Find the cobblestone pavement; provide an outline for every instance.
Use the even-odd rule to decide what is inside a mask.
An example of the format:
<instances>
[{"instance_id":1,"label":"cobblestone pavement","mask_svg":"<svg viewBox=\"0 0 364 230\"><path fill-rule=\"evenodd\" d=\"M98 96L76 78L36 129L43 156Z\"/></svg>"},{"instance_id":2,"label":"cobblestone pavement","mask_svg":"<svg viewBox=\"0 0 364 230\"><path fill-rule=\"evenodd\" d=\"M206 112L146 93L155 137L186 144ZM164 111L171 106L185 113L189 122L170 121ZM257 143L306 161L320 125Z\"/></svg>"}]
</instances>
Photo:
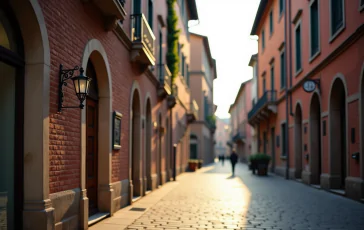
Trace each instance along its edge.
<instances>
[{"instance_id":1,"label":"cobblestone pavement","mask_svg":"<svg viewBox=\"0 0 364 230\"><path fill-rule=\"evenodd\" d=\"M230 165L225 163L225 168L218 164L212 170L202 173L196 173L190 174L179 181L179 184L131 224L126 229L239 229L305 229L341 229L364 230L364 204L320 190L308 186L294 181L289 181L277 176L260 177L252 175L247 169L247 165L238 165L237 170L237 177L230 177Z\"/></svg>"}]
</instances>

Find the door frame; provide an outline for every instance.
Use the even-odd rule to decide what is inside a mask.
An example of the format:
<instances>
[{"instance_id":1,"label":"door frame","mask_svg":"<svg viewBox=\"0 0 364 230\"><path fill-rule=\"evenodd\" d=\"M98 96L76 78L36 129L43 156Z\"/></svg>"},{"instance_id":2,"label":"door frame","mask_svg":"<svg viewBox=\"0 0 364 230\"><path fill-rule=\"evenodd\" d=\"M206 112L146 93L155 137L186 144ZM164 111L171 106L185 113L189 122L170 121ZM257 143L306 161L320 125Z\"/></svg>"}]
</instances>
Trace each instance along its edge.
<instances>
[{"instance_id":1,"label":"door frame","mask_svg":"<svg viewBox=\"0 0 364 230\"><path fill-rule=\"evenodd\" d=\"M21 229L23 226L23 213L24 191L24 121L24 106L25 84L25 71L24 48L24 42L21 35L21 30L11 6L5 2L0 2L0 7L9 21L12 28L13 35L14 35L18 53L13 52L0 45L0 61L14 68L15 70L15 113L14 136L14 161L13 170L15 182L14 185L14 220L21 220L13 222L15 229Z\"/></svg>"}]
</instances>

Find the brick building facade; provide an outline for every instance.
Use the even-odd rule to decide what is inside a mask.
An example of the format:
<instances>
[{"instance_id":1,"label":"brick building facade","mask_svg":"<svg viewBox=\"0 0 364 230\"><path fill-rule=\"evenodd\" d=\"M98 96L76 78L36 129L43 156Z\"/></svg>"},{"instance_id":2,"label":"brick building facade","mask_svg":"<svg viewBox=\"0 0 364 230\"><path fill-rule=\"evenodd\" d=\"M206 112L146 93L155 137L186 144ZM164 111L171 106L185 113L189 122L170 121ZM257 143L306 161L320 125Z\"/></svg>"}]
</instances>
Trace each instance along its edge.
<instances>
[{"instance_id":1,"label":"brick building facade","mask_svg":"<svg viewBox=\"0 0 364 230\"><path fill-rule=\"evenodd\" d=\"M291 178L302 179L304 183L317 185L323 189L338 192L354 199L363 199L364 195L363 126L364 122L362 114L363 106L363 96L364 40L364 16L363 12L364 2L359 0L331 0L325 1L319 0L301 1L281 0L267 1L262 0L259 7L251 33L259 36L259 43L257 65L258 99L248 115L249 122L258 130L260 150L272 156L271 169L278 174Z\"/></svg>"},{"instance_id":2,"label":"brick building facade","mask_svg":"<svg viewBox=\"0 0 364 230\"><path fill-rule=\"evenodd\" d=\"M0 228L11 229L87 229L94 217L110 216L118 210L170 180L175 159L177 174L184 172L189 156L189 127L186 119L190 109L190 92L183 75L179 74L173 87L171 83L170 74L166 66L167 39L167 6L165 1L110 1L73 1L15 0L0 2L0 67L1 73L0 130L0 169ZM59 111L60 63L66 70L77 66L82 67L88 77L92 78L88 95L84 103L84 109L74 108L63 108ZM179 19L178 26L181 31L179 38L188 65L190 61L189 33L187 27L188 21L198 19L195 1L181 0L174 6ZM77 106L81 103L74 93L74 87L71 79L63 88L63 107ZM173 144L176 144L176 158L173 157ZM79 70L74 70L74 76L79 75ZM172 86L175 93L171 94Z\"/></svg>"}]
</instances>

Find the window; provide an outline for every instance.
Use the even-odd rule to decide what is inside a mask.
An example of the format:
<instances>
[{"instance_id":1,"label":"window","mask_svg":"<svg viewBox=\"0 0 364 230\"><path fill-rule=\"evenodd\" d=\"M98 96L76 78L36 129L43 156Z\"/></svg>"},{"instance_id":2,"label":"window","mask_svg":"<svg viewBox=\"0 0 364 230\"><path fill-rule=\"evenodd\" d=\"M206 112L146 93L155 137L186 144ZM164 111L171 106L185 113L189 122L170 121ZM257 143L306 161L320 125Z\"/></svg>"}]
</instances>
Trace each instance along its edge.
<instances>
[{"instance_id":1,"label":"window","mask_svg":"<svg viewBox=\"0 0 364 230\"><path fill-rule=\"evenodd\" d=\"M265 47L265 32L263 29L262 34L262 51L264 51Z\"/></svg>"},{"instance_id":2,"label":"window","mask_svg":"<svg viewBox=\"0 0 364 230\"><path fill-rule=\"evenodd\" d=\"M273 92L275 87L274 84L274 65L272 62L270 71L271 79L271 89Z\"/></svg>"},{"instance_id":3,"label":"window","mask_svg":"<svg viewBox=\"0 0 364 230\"><path fill-rule=\"evenodd\" d=\"M189 65L186 65L186 81L188 86L190 86L190 78L189 69Z\"/></svg>"},{"instance_id":4,"label":"window","mask_svg":"<svg viewBox=\"0 0 364 230\"><path fill-rule=\"evenodd\" d=\"M148 0L148 22L151 29L152 31L153 29L153 15L154 11L153 6L153 0Z\"/></svg>"},{"instance_id":5,"label":"window","mask_svg":"<svg viewBox=\"0 0 364 230\"><path fill-rule=\"evenodd\" d=\"M364 6L364 0L361 0L360 5L363 6Z\"/></svg>"},{"instance_id":6,"label":"window","mask_svg":"<svg viewBox=\"0 0 364 230\"><path fill-rule=\"evenodd\" d=\"M284 122L281 126L282 140L282 149L281 147L282 151L281 154L282 156L286 156L285 148L286 144L286 140L287 142L286 137L287 137L286 132L286 125Z\"/></svg>"},{"instance_id":7,"label":"window","mask_svg":"<svg viewBox=\"0 0 364 230\"><path fill-rule=\"evenodd\" d=\"M163 36L162 31L163 30L159 29L159 63L162 64L163 64Z\"/></svg>"},{"instance_id":8,"label":"window","mask_svg":"<svg viewBox=\"0 0 364 230\"><path fill-rule=\"evenodd\" d=\"M284 8L284 0L279 0L279 8L280 16L283 12Z\"/></svg>"},{"instance_id":9,"label":"window","mask_svg":"<svg viewBox=\"0 0 364 230\"><path fill-rule=\"evenodd\" d=\"M182 53L182 68L181 73L184 78L185 76L185 57Z\"/></svg>"},{"instance_id":10,"label":"window","mask_svg":"<svg viewBox=\"0 0 364 230\"><path fill-rule=\"evenodd\" d=\"M273 11L271 11L269 15L270 21L270 35L272 35L274 29L273 26Z\"/></svg>"},{"instance_id":11,"label":"window","mask_svg":"<svg viewBox=\"0 0 364 230\"><path fill-rule=\"evenodd\" d=\"M133 14L141 14L141 0L134 0L133 3Z\"/></svg>"},{"instance_id":12,"label":"window","mask_svg":"<svg viewBox=\"0 0 364 230\"><path fill-rule=\"evenodd\" d=\"M296 27L295 32L295 47L296 63L296 73L300 71L302 67L301 52L301 26L299 23Z\"/></svg>"},{"instance_id":13,"label":"window","mask_svg":"<svg viewBox=\"0 0 364 230\"><path fill-rule=\"evenodd\" d=\"M331 14L330 18L331 20L331 36L334 37L339 31L341 29L344 27L344 1L342 0L330 0L330 8Z\"/></svg>"},{"instance_id":14,"label":"window","mask_svg":"<svg viewBox=\"0 0 364 230\"><path fill-rule=\"evenodd\" d=\"M314 0L311 4L310 9L310 46L311 58L319 52L319 15L318 0Z\"/></svg>"},{"instance_id":15,"label":"window","mask_svg":"<svg viewBox=\"0 0 364 230\"><path fill-rule=\"evenodd\" d=\"M280 79L281 89L285 88L286 82L286 76L285 59L285 51L282 51L280 55Z\"/></svg>"}]
</instances>

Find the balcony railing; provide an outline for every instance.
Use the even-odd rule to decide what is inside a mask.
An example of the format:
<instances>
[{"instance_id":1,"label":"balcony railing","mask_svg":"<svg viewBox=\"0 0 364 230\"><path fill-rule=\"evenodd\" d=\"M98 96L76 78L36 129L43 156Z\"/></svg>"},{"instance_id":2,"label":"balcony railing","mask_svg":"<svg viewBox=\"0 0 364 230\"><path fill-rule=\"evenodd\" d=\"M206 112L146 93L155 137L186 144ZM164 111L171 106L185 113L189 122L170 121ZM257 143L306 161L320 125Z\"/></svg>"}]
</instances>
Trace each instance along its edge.
<instances>
[{"instance_id":1,"label":"balcony railing","mask_svg":"<svg viewBox=\"0 0 364 230\"><path fill-rule=\"evenodd\" d=\"M275 90L269 90L271 91L266 91L260 99L255 103L253 103L253 107L249 113L248 114L248 120L250 121L261 109L270 104L274 104L276 102L277 98L277 94Z\"/></svg>"},{"instance_id":2,"label":"balcony railing","mask_svg":"<svg viewBox=\"0 0 364 230\"><path fill-rule=\"evenodd\" d=\"M138 60L146 64L155 65L155 37L150 27L148 22L143 14L135 14L131 15L132 25L132 32L131 37L133 44L133 50L138 52L132 56L132 59Z\"/></svg>"},{"instance_id":3,"label":"balcony railing","mask_svg":"<svg viewBox=\"0 0 364 230\"><path fill-rule=\"evenodd\" d=\"M157 72L159 81L158 92L158 96L161 98L165 98L166 96L171 94L171 73L167 65L165 64L158 64L157 67Z\"/></svg>"}]
</instances>

